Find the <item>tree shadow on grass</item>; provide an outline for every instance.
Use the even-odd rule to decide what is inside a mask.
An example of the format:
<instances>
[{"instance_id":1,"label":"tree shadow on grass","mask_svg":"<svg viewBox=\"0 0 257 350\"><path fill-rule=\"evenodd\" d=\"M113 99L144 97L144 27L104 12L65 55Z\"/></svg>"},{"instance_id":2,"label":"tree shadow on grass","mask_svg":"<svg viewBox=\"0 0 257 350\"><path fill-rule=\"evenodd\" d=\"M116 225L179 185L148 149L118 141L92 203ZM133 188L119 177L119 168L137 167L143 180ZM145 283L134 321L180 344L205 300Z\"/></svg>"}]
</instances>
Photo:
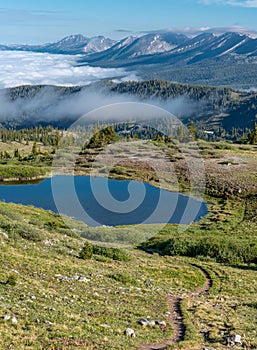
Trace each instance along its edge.
<instances>
[{"instance_id":1,"label":"tree shadow on grass","mask_svg":"<svg viewBox=\"0 0 257 350\"><path fill-rule=\"evenodd\" d=\"M236 268L241 270L256 271L257 273L257 264L253 266L245 265L225 265L228 267Z\"/></svg>"}]
</instances>

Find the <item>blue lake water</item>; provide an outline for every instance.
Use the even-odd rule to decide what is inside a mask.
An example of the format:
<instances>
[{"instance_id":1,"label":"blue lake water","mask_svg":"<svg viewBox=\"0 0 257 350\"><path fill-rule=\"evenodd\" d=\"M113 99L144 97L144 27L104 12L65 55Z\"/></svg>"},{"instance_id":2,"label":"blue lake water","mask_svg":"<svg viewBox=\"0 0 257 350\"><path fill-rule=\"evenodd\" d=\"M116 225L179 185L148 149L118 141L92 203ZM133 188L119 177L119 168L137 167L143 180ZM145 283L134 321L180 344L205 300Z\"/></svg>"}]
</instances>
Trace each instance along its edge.
<instances>
[{"instance_id":1,"label":"blue lake water","mask_svg":"<svg viewBox=\"0 0 257 350\"><path fill-rule=\"evenodd\" d=\"M195 221L199 221L201 217L207 214L207 204L195 198L172 192L160 189L149 184L135 181L121 181L99 177L58 175L53 177L52 179L48 178L39 183L25 184L18 184L0 185L0 201L18 203L26 205L31 205L73 217L84 222L90 226L94 226L105 225L110 226L136 224L165 223L188 224Z\"/></svg>"}]
</instances>

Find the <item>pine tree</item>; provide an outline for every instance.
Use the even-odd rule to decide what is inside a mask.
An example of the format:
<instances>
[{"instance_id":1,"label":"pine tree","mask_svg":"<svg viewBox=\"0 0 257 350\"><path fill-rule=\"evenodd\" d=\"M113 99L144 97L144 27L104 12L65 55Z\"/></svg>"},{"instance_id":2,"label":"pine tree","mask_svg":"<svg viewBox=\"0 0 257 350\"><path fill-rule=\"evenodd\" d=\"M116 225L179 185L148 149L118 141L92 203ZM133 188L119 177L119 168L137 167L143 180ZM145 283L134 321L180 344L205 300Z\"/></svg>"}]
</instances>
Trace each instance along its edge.
<instances>
[{"instance_id":1,"label":"pine tree","mask_svg":"<svg viewBox=\"0 0 257 350\"><path fill-rule=\"evenodd\" d=\"M180 124L177 130L177 139L182 142L184 138L184 128L182 124Z\"/></svg>"},{"instance_id":2,"label":"pine tree","mask_svg":"<svg viewBox=\"0 0 257 350\"><path fill-rule=\"evenodd\" d=\"M37 145L35 140L33 143L32 150L32 154L33 156L37 155Z\"/></svg>"},{"instance_id":3,"label":"pine tree","mask_svg":"<svg viewBox=\"0 0 257 350\"><path fill-rule=\"evenodd\" d=\"M81 259L88 260L86 259L91 259L93 255L93 247L91 243L87 241L85 241L84 245L79 254L79 256Z\"/></svg>"},{"instance_id":4,"label":"pine tree","mask_svg":"<svg viewBox=\"0 0 257 350\"><path fill-rule=\"evenodd\" d=\"M19 158L20 157L19 150L16 148L14 151L14 158Z\"/></svg>"},{"instance_id":5,"label":"pine tree","mask_svg":"<svg viewBox=\"0 0 257 350\"><path fill-rule=\"evenodd\" d=\"M249 134L249 138L250 144L257 144L257 122L256 124L255 122L253 131Z\"/></svg>"},{"instance_id":6,"label":"pine tree","mask_svg":"<svg viewBox=\"0 0 257 350\"><path fill-rule=\"evenodd\" d=\"M197 139L196 138L196 131L195 126L193 121L190 122L189 131L190 135L193 140Z\"/></svg>"}]
</instances>

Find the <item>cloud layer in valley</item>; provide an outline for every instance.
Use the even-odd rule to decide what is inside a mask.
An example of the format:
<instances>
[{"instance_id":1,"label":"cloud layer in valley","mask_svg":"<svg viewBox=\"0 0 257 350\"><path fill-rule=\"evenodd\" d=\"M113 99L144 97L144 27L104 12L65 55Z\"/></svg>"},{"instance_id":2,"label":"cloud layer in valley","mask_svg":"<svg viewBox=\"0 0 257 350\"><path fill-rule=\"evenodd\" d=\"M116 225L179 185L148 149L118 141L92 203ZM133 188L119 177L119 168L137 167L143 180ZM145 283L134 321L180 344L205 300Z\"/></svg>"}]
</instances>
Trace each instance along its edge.
<instances>
[{"instance_id":1,"label":"cloud layer in valley","mask_svg":"<svg viewBox=\"0 0 257 350\"><path fill-rule=\"evenodd\" d=\"M112 93L107 89L103 87L86 87L79 91L68 94L62 90L59 90L50 86L40 89L34 96L23 97L17 96L12 100L6 90L0 91L0 123L13 120L21 124L28 121L35 124L44 121L48 122L61 121L73 121L81 117L87 113L101 107L119 103L130 102L141 102L146 103L160 107L178 116L186 116L198 107L194 103L186 98L182 97L165 101L160 100L157 98L144 99L144 100L128 94L124 94ZM121 109L120 120L129 120L129 111ZM107 121L111 116L106 115L102 116L99 113L98 120Z\"/></svg>"},{"instance_id":2,"label":"cloud layer in valley","mask_svg":"<svg viewBox=\"0 0 257 350\"><path fill-rule=\"evenodd\" d=\"M86 85L104 78L112 78L131 79L123 69L114 69L85 66L76 66L76 57L68 55L56 55L45 53L40 53L13 51L0 51L0 65L1 69L0 82L0 88L13 87L23 85L33 85L37 84L65 86Z\"/></svg>"},{"instance_id":3,"label":"cloud layer in valley","mask_svg":"<svg viewBox=\"0 0 257 350\"><path fill-rule=\"evenodd\" d=\"M163 108L176 115L187 115L189 110L192 111L195 107L192 102L185 98L170 99L165 102L156 98L152 98L143 100L134 96L126 94L111 93L107 88L92 85L83 88L79 91L70 94L61 89L54 88L53 85L58 86L84 86L100 80L104 78L109 78L116 82L128 80L139 80L134 72L127 73L122 69L105 69L97 67L83 66L76 66L76 57L68 55L56 55L44 53L21 52L15 51L0 51L0 64L2 73L0 76L0 108L0 123L9 120L21 121L21 123L28 121L35 123L43 121L49 122L67 120L74 120L97 108L117 103L128 102L140 102L149 103ZM22 97L23 93L17 96L13 99L4 88L25 85L38 85L36 84L51 85L40 89L34 94L29 93L27 97ZM125 119L129 118L123 110L121 118ZM19 89L20 93L24 89Z\"/></svg>"}]
</instances>

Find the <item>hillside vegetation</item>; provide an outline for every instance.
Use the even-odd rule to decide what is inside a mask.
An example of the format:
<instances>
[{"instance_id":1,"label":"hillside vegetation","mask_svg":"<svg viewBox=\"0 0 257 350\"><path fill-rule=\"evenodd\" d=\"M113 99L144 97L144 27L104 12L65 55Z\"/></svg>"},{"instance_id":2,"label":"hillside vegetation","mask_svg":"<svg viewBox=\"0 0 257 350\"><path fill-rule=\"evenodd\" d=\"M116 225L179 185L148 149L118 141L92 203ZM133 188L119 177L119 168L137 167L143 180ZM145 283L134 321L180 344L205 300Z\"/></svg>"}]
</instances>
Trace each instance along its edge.
<instances>
[{"instance_id":1,"label":"hillside vegetation","mask_svg":"<svg viewBox=\"0 0 257 350\"><path fill-rule=\"evenodd\" d=\"M102 82L83 87L57 87L40 85L36 86L23 86L2 90L1 94L8 103L12 104L22 99L24 106L28 103L31 105L31 101L36 101L37 109L37 119L34 118L35 111L28 109L22 111L21 115L14 116L10 115L2 115L0 120L2 125L9 128L35 126L39 124L44 125L51 124L60 128L66 128L70 126L75 119L81 117L81 113L76 116L72 111L72 116L67 109L64 118L59 119L48 115L48 106L47 99L42 99L43 96L51 96L49 103L52 105L54 101L58 104L73 98L78 98L89 93L94 93L99 92L112 100L113 94L127 94L135 96L140 100L151 103L151 99L158 99L160 104L164 103L164 109L166 102L171 102L175 99L182 97L181 104L181 108L175 110L178 115L187 125L193 120L196 124L198 129L203 131L209 129L215 132L216 139L229 138L235 140L238 136L240 137L250 129L252 129L256 120L257 96L256 92L252 91L240 91L234 90L229 87L219 87L202 85L174 83L166 80L154 79L137 82L133 81L118 83L107 81ZM41 98L43 104L40 105ZM201 133L202 138L205 133Z\"/></svg>"},{"instance_id":2,"label":"hillside vegetation","mask_svg":"<svg viewBox=\"0 0 257 350\"><path fill-rule=\"evenodd\" d=\"M249 256L254 252L256 260L256 198L248 198L244 200L210 200L210 214L198 224L192 225L182 236L178 236L176 225L169 225L156 236L140 246L147 250L156 251L170 256L146 253L128 246L116 249L130 258L114 260L113 248L108 252L108 245L93 241L93 255L85 260L79 258L85 241L80 236L85 235L92 230L83 224L70 219L68 228L58 215L36 208L4 203L0 204L0 234L1 254L0 289L1 293L0 314L2 318L0 322L1 336L0 345L2 349L12 348L55 349L65 348L74 349L133 349L140 348L142 344L162 342L173 337L173 324L168 316L167 295L184 295L181 305L185 334L178 344L174 343L170 348L197 349L210 345L218 349L223 349L229 338L237 334L241 335L244 348L253 349L257 347L257 340L255 331L256 303L256 261ZM211 287L209 292L201 296L195 294L188 298L186 297L205 284L204 277L197 266L204 268L211 277ZM141 318L161 322L164 326L143 327L139 322ZM133 328L136 338L127 337L123 332L128 328ZM188 245L196 246L199 242L197 254L188 254ZM205 252L201 244L202 240L209 242L210 252ZM217 255L213 256L212 243L217 248ZM127 228L132 233L134 226ZM234 249L238 245L242 250Z\"/></svg>"},{"instance_id":3,"label":"hillside vegetation","mask_svg":"<svg viewBox=\"0 0 257 350\"><path fill-rule=\"evenodd\" d=\"M256 286L257 246L256 215L257 205L256 192L256 147L252 145L232 145L228 143L212 143L200 142L199 146L206 165L207 185L205 199L208 203L209 213L205 218L179 233L177 225L168 225L162 229L157 225L142 225L112 228L106 227L91 228L82 223L66 217L65 224L59 215L36 208L4 203L0 203L0 242L1 246L0 295L0 327L1 333L0 348L5 349L114 349L151 349L150 344L166 344L171 349L202 349L207 346L220 350L226 348L236 335L241 336L242 348L253 349L257 348L256 326ZM155 141L173 160L174 167L184 175L179 178L181 190L187 191L189 184L185 164L182 157L173 146L162 141ZM118 170L114 168L112 176L122 178L140 178L150 182L150 173L130 163L123 163ZM94 156L98 150L89 148L84 150ZM131 328L136 336L128 337L125 333ZM88 169L79 162L77 171ZM83 162L87 162L87 153L82 153ZM143 141L138 141L143 149L148 145ZM133 147L133 141L121 143ZM153 232L160 232L152 238ZM174 308L180 311L174 314Z\"/></svg>"},{"instance_id":4,"label":"hillside vegetation","mask_svg":"<svg viewBox=\"0 0 257 350\"><path fill-rule=\"evenodd\" d=\"M196 162L194 150L198 151L204 165L206 183L204 197L209 209L208 215L181 231L177 225L143 225L120 227L90 227L71 218L64 218L51 212L29 206L0 203L0 315L1 349L122 349L140 349L163 348L192 350L233 348L256 349L257 231L256 227L257 207L257 148L255 144L255 129L244 145L223 141L217 142L195 141L195 125L191 124L190 133L173 134L173 139L159 134L153 135L153 130L125 125L126 137L122 134L122 128L107 126L101 131L97 129L94 136L88 141L82 131L83 148L78 146L75 132L63 132L65 136L61 142L62 131L51 128L47 131L43 128L12 130L1 130L1 160L0 173L3 179L16 179L20 181L49 173L52 160L59 145L63 155L76 150L75 173L81 175L107 174L116 179L134 179L160 185L159 176L150 165L157 161L158 171L166 180L162 185L169 190L177 189L189 194L191 183L188 161ZM161 161L166 157L172 165L176 179L176 184ZM94 168L93 164L100 152L104 157L104 164ZM108 144L115 142L111 153L105 152ZM160 153L152 154L153 145ZM113 154L116 158L115 166L111 161ZM142 162L146 156L150 164Z\"/></svg>"},{"instance_id":5,"label":"hillside vegetation","mask_svg":"<svg viewBox=\"0 0 257 350\"><path fill-rule=\"evenodd\" d=\"M126 82L110 85L110 90L120 93L127 93L145 98L159 98L165 101L175 99L179 97L183 97L189 100L181 102L181 111L178 111L178 117L187 123L191 120L195 121L199 129L210 129L215 131L216 135L226 137L233 137L233 131L238 128L241 134L248 128L252 128L256 120L257 96L256 92L248 92L236 91L228 87L219 87L200 85L172 83L164 80L146 80L148 81L130 82ZM186 104L191 101L192 105L185 108Z\"/></svg>"}]
</instances>

